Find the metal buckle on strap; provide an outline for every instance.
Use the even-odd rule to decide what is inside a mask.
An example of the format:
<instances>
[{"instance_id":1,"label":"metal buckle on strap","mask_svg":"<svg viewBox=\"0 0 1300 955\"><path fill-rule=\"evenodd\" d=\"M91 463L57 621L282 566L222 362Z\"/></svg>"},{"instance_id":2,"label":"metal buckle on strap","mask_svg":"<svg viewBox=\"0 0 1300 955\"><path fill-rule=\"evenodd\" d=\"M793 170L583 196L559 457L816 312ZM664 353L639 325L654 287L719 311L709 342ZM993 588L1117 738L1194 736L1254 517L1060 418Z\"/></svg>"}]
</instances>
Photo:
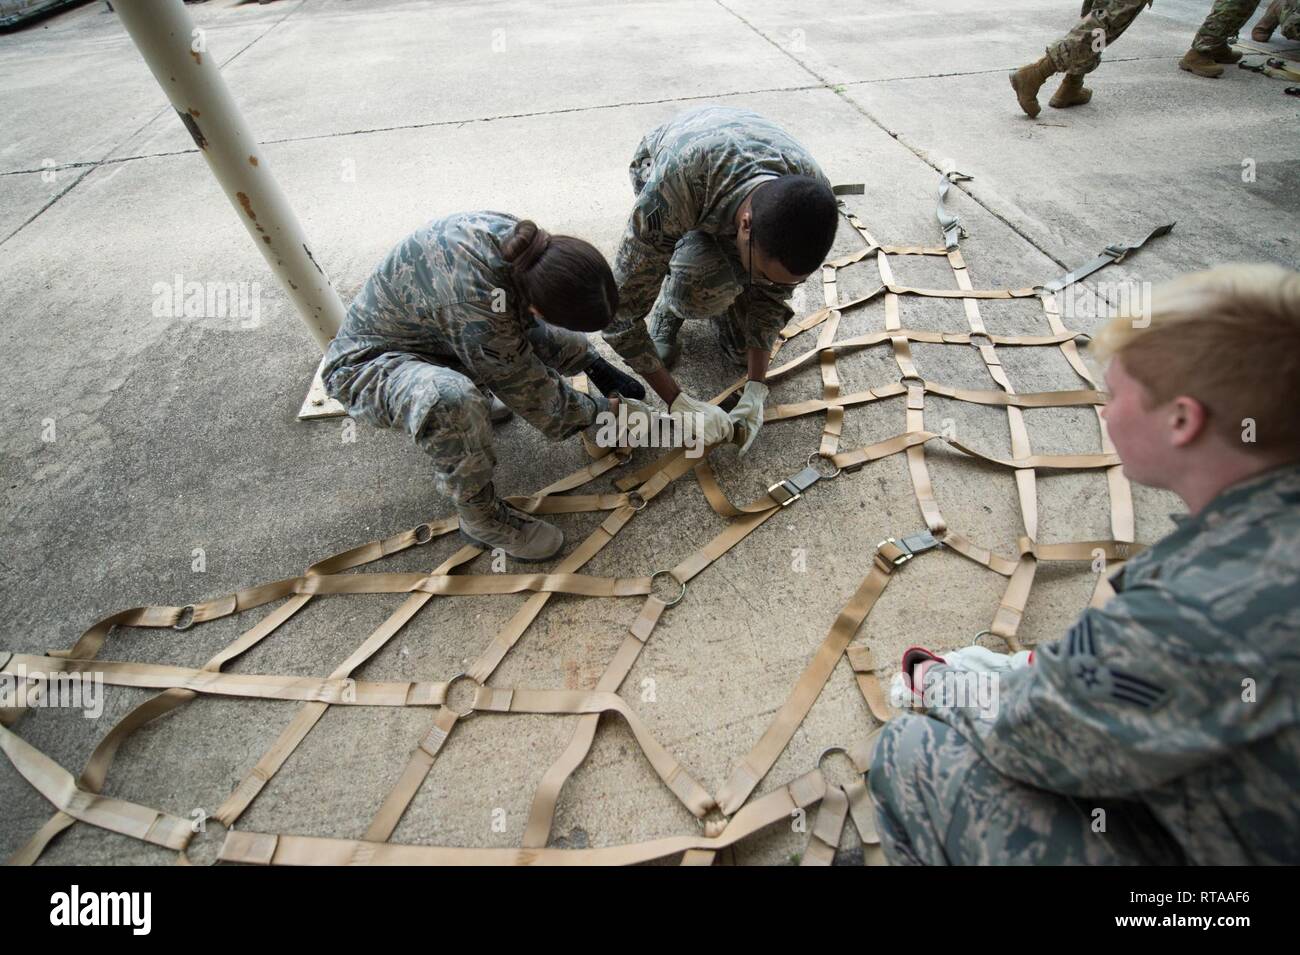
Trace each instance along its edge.
<instances>
[{"instance_id":1,"label":"metal buckle on strap","mask_svg":"<svg viewBox=\"0 0 1300 955\"><path fill-rule=\"evenodd\" d=\"M770 497L776 489L780 488L791 496L786 500L780 502L781 507L787 506L802 497L802 493L797 488L789 479L783 479L770 486L766 491Z\"/></svg>"},{"instance_id":2,"label":"metal buckle on strap","mask_svg":"<svg viewBox=\"0 0 1300 955\"><path fill-rule=\"evenodd\" d=\"M1111 258L1116 262L1122 260L1129 250L1128 247L1115 244L1110 244L1104 249L1102 254Z\"/></svg>"},{"instance_id":3,"label":"metal buckle on strap","mask_svg":"<svg viewBox=\"0 0 1300 955\"><path fill-rule=\"evenodd\" d=\"M917 554L941 546L942 542L934 537L930 531L926 530L899 540L893 537L886 538L877 545L877 550L890 543L904 552L890 561L894 567L898 567L910 560Z\"/></svg>"}]
</instances>

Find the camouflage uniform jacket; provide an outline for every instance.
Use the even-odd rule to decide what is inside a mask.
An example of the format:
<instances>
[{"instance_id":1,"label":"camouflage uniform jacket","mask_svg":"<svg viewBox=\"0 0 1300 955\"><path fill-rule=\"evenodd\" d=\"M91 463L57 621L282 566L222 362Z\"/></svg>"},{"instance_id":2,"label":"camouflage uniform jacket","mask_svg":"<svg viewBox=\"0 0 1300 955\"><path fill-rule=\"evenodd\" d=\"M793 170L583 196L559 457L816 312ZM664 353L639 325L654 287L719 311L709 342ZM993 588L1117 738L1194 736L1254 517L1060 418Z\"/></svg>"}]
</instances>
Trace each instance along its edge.
<instances>
[{"instance_id":1,"label":"camouflage uniform jacket","mask_svg":"<svg viewBox=\"0 0 1300 955\"><path fill-rule=\"evenodd\" d=\"M350 379L363 374L366 361L388 353L405 353L459 370L480 385L492 390L503 402L550 438L565 438L592 423L600 403L572 389L560 373L544 364L529 344L528 332L554 328L539 321L517 295L501 250L519 219L496 212L458 213L426 224L399 243L370 275L350 307L344 325L328 349L323 376L332 394L347 388Z\"/></svg>"},{"instance_id":2,"label":"camouflage uniform jacket","mask_svg":"<svg viewBox=\"0 0 1300 955\"><path fill-rule=\"evenodd\" d=\"M1188 862L1198 864L1300 863L1300 716L1297 691L1300 664L1300 464L1252 477L1223 491L1196 517L1176 517L1177 529L1114 573L1115 596L1101 609L1088 608L1062 641L1038 647L1033 666L1003 676L995 716L968 707L934 708L928 713L952 726L1003 775L1038 788L1070 796L1126 799L1143 802L1182 848ZM935 666L927 672L926 685L946 668Z\"/></svg>"},{"instance_id":3,"label":"camouflage uniform jacket","mask_svg":"<svg viewBox=\"0 0 1300 955\"><path fill-rule=\"evenodd\" d=\"M687 232L698 231L735 240L735 214L749 193L764 180L788 174L807 175L830 184L808 152L779 126L752 111L720 106L704 106L685 111L647 134L634 157L631 172L634 188L640 188L613 267L619 290L619 306L613 323L601 334L635 371L646 376L661 367L644 321L656 300L676 244ZM770 348L788 314L774 301L759 306L772 314L752 315L765 332L766 347Z\"/></svg>"}]
</instances>

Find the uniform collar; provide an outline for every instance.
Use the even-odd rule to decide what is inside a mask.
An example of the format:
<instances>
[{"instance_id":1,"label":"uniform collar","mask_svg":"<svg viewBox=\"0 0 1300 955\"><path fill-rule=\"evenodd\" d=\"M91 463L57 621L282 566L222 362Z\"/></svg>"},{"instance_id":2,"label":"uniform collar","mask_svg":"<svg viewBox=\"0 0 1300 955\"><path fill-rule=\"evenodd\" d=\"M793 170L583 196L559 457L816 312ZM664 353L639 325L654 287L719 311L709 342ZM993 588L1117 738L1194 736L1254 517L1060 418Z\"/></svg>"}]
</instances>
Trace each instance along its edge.
<instances>
[{"instance_id":1,"label":"uniform collar","mask_svg":"<svg viewBox=\"0 0 1300 955\"><path fill-rule=\"evenodd\" d=\"M1254 519L1276 512L1296 507L1300 502L1300 462L1292 462L1252 476L1229 486L1216 495L1195 518L1180 514L1181 520L1174 518L1181 528L1192 523L1212 528L1232 519L1244 516Z\"/></svg>"}]
</instances>

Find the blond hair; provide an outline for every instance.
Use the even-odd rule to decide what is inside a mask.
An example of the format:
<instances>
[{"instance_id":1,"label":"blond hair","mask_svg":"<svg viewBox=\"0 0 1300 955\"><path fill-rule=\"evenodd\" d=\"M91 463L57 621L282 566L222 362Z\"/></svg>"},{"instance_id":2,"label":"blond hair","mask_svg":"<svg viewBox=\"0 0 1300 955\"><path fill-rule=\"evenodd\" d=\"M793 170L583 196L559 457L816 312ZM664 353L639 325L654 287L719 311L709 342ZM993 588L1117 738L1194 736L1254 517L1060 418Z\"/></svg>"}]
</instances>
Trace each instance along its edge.
<instances>
[{"instance_id":1,"label":"blond hair","mask_svg":"<svg viewBox=\"0 0 1300 955\"><path fill-rule=\"evenodd\" d=\"M1145 387L1155 407L1182 395L1195 398L1208 410L1208 426L1226 440L1239 444L1249 419L1255 441L1245 449L1268 453L1300 454L1300 273L1272 264L1234 264L1190 274L1158 286L1151 292L1149 314L1128 309L1102 327L1089 348L1100 361L1119 356L1126 372Z\"/></svg>"}]
</instances>

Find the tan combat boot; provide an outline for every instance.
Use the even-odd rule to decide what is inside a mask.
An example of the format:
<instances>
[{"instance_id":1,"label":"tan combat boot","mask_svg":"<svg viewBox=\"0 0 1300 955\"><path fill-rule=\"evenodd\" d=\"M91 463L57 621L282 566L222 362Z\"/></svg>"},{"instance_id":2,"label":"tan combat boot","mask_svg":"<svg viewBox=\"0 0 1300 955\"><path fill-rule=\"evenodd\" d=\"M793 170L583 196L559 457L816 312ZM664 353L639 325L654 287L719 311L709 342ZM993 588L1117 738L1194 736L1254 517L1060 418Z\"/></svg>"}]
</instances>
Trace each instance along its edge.
<instances>
[{"instance_id":1,"label":"tan combat boot","mask_svg":"<svg viewBox=\"0 0 1300 955\"><path fill-rule=\"evenodd\" d=\"M1224 71L1222 66L1215 62L1214 58L1205 53L1192 49L1187 52L1179 62L1179 68L1201 76L1212 78L1220 77Z\"/></svg>"},{"instance_id":2,"label":"tan combat boot","mask_svg":"<svg viewBox=\"0 0 1300 955\"><path fill-rule=\"evenodd\" d=\"M1016 94L1019 104L1026 114L1033 118L1039 114L1040 107L1037 101L1037 93L1045 81L1057 71L1049 57L1045 56L1035 63L1022 67L1010 74L1010 82Z\"/></svg>"},{"instance_id":3,"label":"tan combat boot","mask_svg":"<svg viewBox=\"0 0 1300 955\"><path fill-rule=\"evenodd\" d=\"M493 483L489 484L469 500L455 504L460 520L460 533L470 542L489 549L501 548L509 557L522 562L536 562L548 560L560 551L564 541L563 531L553 525L519 511L497 497Z\"/></svg>"},{"instance_id":4,"label":"tan combat boot","mask_svg":"<svg viewBox=\"0 0 1300 955\"><path fill-rule=\"evenodd\" d=\"M1092 94L1091 90L1083 86L1083 74L1067 74L1048 104L1054 108L1067 108L1072 106L1085 104L1090 101Z\"/></svg>"},{"instance_id":5,"label":"tan combat boot","mask_svg":"<svg viewBox=\"0 0 1300 955\"><path fill-rule=\"evenodd\" d=\"M1229 45L1225 43L1212 51L1208 54L1217 64L1234 64L1242 60L1243 54L1232 50Z\"/></svg>"}]
</instances>

